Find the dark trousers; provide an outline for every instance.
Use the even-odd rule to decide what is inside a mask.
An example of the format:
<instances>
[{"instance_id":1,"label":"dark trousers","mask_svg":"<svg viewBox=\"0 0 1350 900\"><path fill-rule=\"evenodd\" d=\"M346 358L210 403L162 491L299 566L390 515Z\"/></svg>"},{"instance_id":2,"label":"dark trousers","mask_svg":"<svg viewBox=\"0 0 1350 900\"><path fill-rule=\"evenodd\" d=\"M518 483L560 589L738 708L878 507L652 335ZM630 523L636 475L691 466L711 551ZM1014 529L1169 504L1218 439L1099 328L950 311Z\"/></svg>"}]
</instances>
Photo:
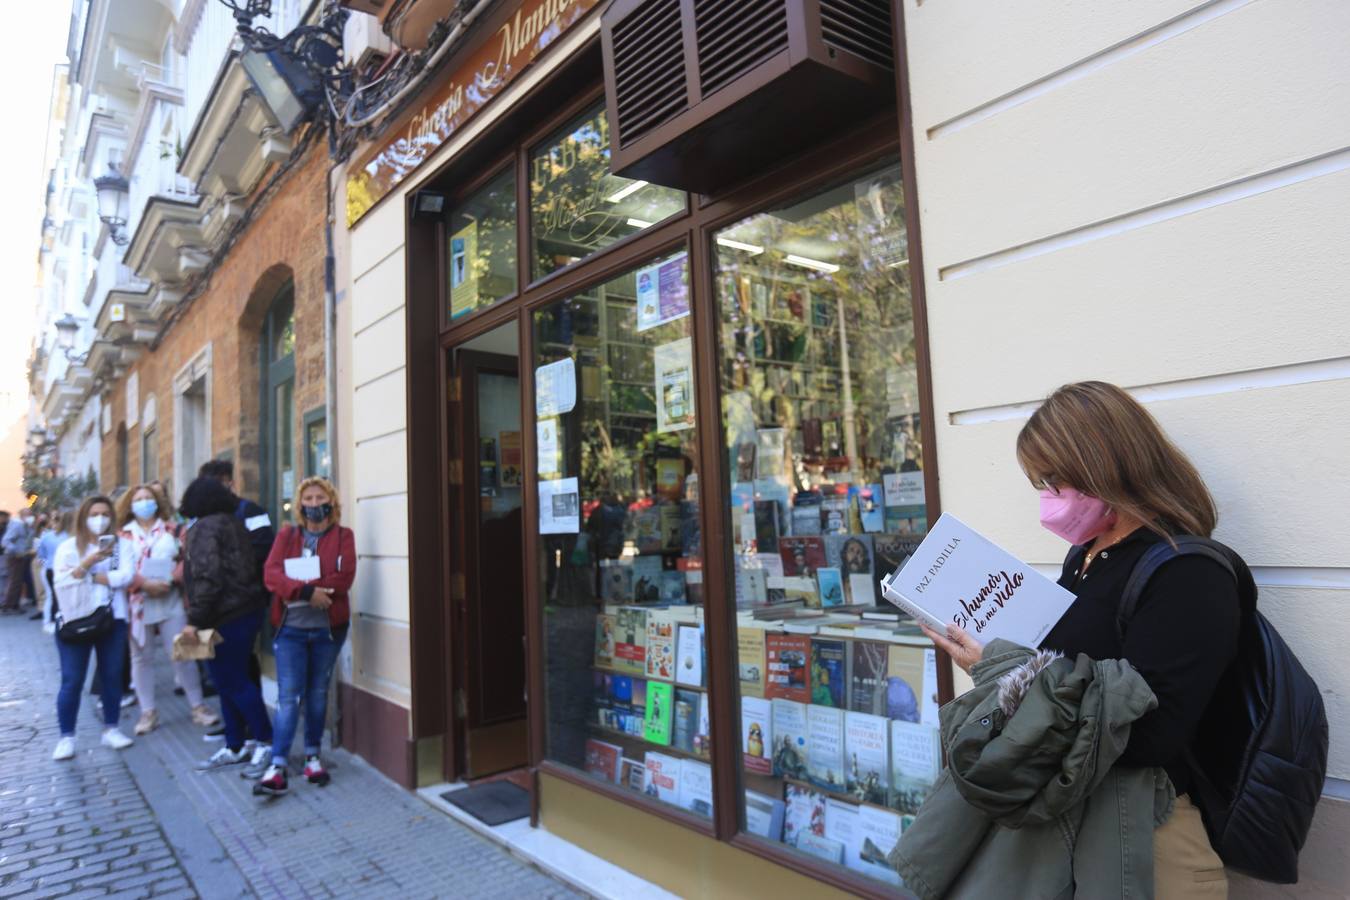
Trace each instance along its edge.
<instances>
[{"instance_id":1,"label":"dark trousers","mask_svg":"<svg viewBox=\"0 0 1350 900\"><path fill-rule=\"evenodd\" d=\"M215 648L215 656L206 663L218 691L224 720L226 746L234 750L240 749L245 739L244 730L246 725L253 738L270 744L273 736L272 727L260 690L249 678L249 660L253 653L254 643L262 625L264 612L261 610L220 625L217 629L223 640Z\"/></svg>"},{"instance_id":2,"label":"dark trousers","mask_svg":"<svg viewBox=\"0 0 1350 900\"><path fill-rule=\"evenodd\" d=\"M18 609L26 586L31 590L31 576L29 564L32 558L28 554L6 555L5 560L8 570L8 581L3 606L7 609Z\"/></svg>"},{"instance_id":3,"label":"dark trousers","mask_svg":"<svg viewBox=\"0 0 1350 900\"><path fill-rule=\"evenodd\" d=\"M61 735L74 736L82 688L91 654L97 653L97 676L101 684L101 699L105 726L114 727L119 723L124 659L127 641L127 622L118 619L109 633L93 644L80 644L63 641L58 634L55 638L61 666L61 684L57 698L57 712Z\"/></svg>"}]
</instances>

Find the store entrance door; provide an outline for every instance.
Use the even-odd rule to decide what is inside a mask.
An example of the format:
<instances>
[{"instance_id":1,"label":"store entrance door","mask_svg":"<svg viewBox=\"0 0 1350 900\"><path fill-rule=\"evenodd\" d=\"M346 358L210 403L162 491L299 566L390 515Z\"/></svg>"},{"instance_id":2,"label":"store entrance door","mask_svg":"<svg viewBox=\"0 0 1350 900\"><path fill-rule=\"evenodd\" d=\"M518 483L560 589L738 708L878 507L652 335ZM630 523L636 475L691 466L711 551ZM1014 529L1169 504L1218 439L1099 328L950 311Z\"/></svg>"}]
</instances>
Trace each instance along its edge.
<instances>
[{"instance_id":1,"label":"store entrance door","mask_svg":"<svg viewBox=\"0 0 1350 900\"><path fill-rule=\"evenodd\" d=\"M476 778L517 768L527 764L526 674L520 392L515 326L513 322L454 349L452 363L460 401L449 425L460 432L449 444L458 447L460 476L456 517L463 528L451 527L450 540L458 543L458 553L452 551L452 585L463 584L463 591L452 590L452 637L455 653L454 710L462 743L463 777Z\"/></svg>"}]
</instances>

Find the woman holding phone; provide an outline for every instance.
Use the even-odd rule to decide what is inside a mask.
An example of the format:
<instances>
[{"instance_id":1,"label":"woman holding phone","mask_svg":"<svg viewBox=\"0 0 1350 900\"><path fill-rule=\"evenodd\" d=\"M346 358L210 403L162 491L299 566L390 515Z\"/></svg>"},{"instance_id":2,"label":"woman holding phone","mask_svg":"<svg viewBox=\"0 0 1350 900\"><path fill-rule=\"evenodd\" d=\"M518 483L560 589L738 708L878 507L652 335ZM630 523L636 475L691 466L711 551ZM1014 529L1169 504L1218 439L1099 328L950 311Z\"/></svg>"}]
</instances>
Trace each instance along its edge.
<instances>
[{"instance_id":1,"label":"woman holding phone","mask_svg":"<svg viewBox=\"0 0 1350 900\"><path fill-rule=\"evenodd\" d=\"M1017 461L1040 496L1040 524L1072 545L1058 582L1077 598L1044 640L1041 647L1097 660L1126 660L1142 676L1157 699L1157 707L1133 724L1119 768L1164 768L1178 795L1173 813L1153 834L1156 893L1161 898L1227 895L1224 866L1209 842L1199 811L1190 798L1195 760L1188 753L1196 728L1238 646L1240 612L1237 586L1230 572L1204 556L1180 556L1164 564L1149 581L1123 630L1115 620L1124 589L1136 564L1151 547L1182 535L1210 536L1217 525L1217 508L1198 471L1141 404L1119 387L1101 382L1083 382L1060 387L1031 417L1016 440ZM982 657L982 644L953 624L946 635L923 629L966 672Z\"/></svg>"},{"instance_id":2,"label":"woman holding phone","mask_svg":"<svg viewBox=\"0 0 1350 900\"><path fill-rule=\"evenodd\" d=\"M84 499L75 516L75 534L57 548L53 565L55 608L58 626L55 638L61 665L61 684L57 698L57 712L61 735L53 753L54 760L68 760L76 754L75 728L82 688L91 653L96 653L104 726L101 744L117 751L130 746L133 741L119 730L128 612L126 589L136 575L130 547L112 532L114 505L107 497L100 495ZM111 625L89 642L63 639L60 625L105 609L111 611Z\"/></svg>"},{"instance_id":3,"label":"woman holding phone","mask_svg":"<svg viewBox=\"0 0 1350 900\"><path fill-rule=\"evenodd\" d=\"M323 786L331 779L320 758L329 686L334 666L347 634L350 614L348 593L356 575L356 552L353 531L340 525L341 505L336 488L327 479L315 476L303 480L297 492L296 524L286 526L277 538L265 566L265 582L272 595L272 621L277 630L274 646L278 678L278 706L271 762L254 788L255 794L279 796L288 790L286 763L303 708L305 722L303 774L310 783Z\"/></svg>"},{"instance_id":4,"label":"woman holding phone","mask_svg":"<svg viewBox=\"0 0 1350 900\"><path fill-rule=\"evenodd\" d=\"M117 510L122 539L130 545L137 575L128 590L128 623L133 684L142 712L135 729L137 736L148 733L158 726L154 664L155 642L161 644L165 655L171 660L173 640L188 622L181 592L181 547L178 528L166 498L149 484L141 484L126 492L119 501ZM177 681L187 695L193 721L200 726L207 727L219 724L219 718L205 706L198 669L193 661L172 662Z\"/></svg>"}]
</instances>

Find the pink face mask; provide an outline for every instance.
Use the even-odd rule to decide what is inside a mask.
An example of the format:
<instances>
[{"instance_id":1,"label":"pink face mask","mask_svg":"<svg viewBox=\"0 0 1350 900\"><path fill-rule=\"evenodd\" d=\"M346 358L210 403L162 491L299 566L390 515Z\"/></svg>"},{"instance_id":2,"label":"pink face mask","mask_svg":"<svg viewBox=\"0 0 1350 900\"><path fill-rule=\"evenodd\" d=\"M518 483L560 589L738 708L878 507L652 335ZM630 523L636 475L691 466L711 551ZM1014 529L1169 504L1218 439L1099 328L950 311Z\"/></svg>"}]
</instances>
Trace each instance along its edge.
<instances>
[{"instance_id":1,"label":"pink face mask","mask_svg":"<svg viewBox=\"0 0 1350 900\"><path fill-rule=\"evenodd\" d=\"M1074 545L1084 544L1105 532L1115 523L1117 517L1106 502L1065 486L1057 491L1047 490L1040 491L1040 522L1045 528Z\"/></svg>"}]
</instances>

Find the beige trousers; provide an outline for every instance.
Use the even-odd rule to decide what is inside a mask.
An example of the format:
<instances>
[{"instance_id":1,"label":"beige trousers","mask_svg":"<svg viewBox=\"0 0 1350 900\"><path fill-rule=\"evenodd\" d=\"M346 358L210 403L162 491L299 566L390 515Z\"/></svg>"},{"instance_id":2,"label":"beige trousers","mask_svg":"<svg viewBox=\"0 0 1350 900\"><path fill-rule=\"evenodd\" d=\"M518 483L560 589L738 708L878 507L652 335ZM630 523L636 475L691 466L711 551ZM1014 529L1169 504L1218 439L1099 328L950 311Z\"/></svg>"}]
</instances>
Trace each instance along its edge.
<instances>
[{"instance_id":1,"label":"beige trousers","mask_svg":"<svg viewBox=\"0 0 1350 900\"><path fill-rule=\"evenodd\" d=\"M1178 796L1172 816L1154 834L1155 893L1158 900L1187 900L1191 898L1227 898L1228 884L1222 862L1211 846L1199 811L1191 802L1188 796Z\"/></svg>"}]
</instances>

